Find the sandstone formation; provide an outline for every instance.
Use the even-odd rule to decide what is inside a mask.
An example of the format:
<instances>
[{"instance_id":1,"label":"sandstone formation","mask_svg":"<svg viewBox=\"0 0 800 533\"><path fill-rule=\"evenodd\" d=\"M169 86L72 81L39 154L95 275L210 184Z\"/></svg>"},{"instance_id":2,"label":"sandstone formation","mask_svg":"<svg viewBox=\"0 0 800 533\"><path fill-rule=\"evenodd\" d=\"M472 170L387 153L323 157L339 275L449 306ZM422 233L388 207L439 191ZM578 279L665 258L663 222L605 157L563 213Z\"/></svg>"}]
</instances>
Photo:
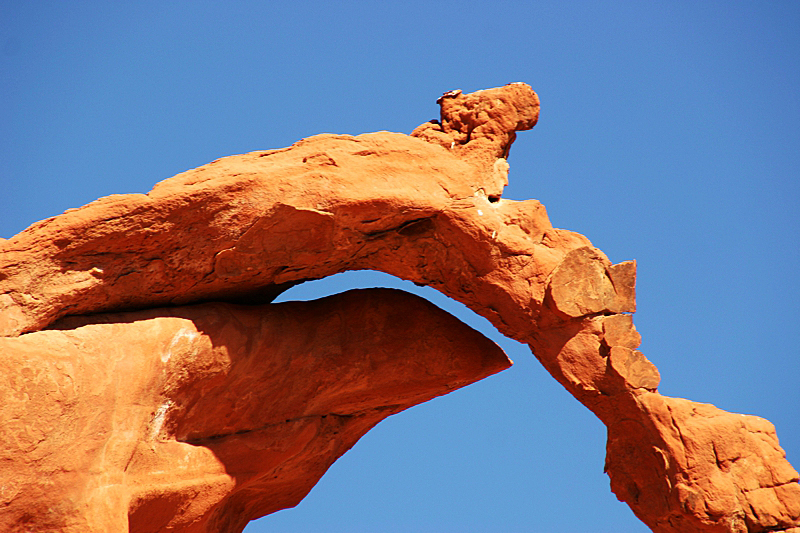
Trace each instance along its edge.
<instances>
[{"instance_id":1,"label":"sandstone formation","mask_svg":"<svg viewBox=\"0 0 800 533\"><path fill-rule=\"evenodd\" d=\"M35 224L0 245L0 331L11 380L1 390L25 416L3 410L3 420L14 420L3 465L31 487L0 495L8 509L46 500L45 476L60 490L76 486L68 502L84 502L83 532L129 515L130 531L150 531L141 516L156 516L175 531L239 531L247 520L297 502L331 462L383 416L502 369L504 360L487 345L453 358L446 327L420 339L400 359L413 361L417 350L438 351L444 362L437 370L401 363L403 383L375 384L367 371L363 389L339 391L325 372L350 374L349 363L363 370L363 357L311 375L325 384L316 394L299 393L293 411L254 414L253 403L268 402L287 383L279 380L250 397L229 397L228 379L241 391L233 359L238 347L253 355L273 312L269 305L247 308L198 302L266 303L291 285L348 270L375 269L437 289L490 320L503 334L527 344L548 372L608 426L606 470L613 490L654 532L787 532L800 527L800 489L797 472L786 460L772 425L761 418L728 413L709 405L659 395L659 372L641 352L631 314L635 311L635 262L613 264L583 236L552 227L539 201L512 202L501 198L508 171L506 157L517 132L535 126L540 105L534 92L524 83L467 94L452 90L441 98L442 117L419 127L411 134L320 135L300 141L289 148L227 157L158 183L147 195L114 195ZM99 377L134 370L124 392L108 391L110 382L76 371L100 364ZM103 406L104 416L77 421L61 415L88 402ZM208 354L201 360L167 356L174 341L183 354L199 341ZM51 446L64 446L66 436L75 435L81 454L59 455ZM142 339L130 347L107 350L109 337ZM344 346L372 333L355 324ZM382 329L368 349L391 345ZM12 529L31 516L5 513ZM77 519L67 503L56 515ZM147 308L124 315L80 316ZM210 405L191 410L208 393ZM297 358L295 347L276 357ZM80 379L98 388L80 389ZM208 477L190 477L187 468ZM154 353L146 343L161 343Z\"/></svg>"},{"instance_id":2,"label":"sandstone formation","mask_svg":"<svg viewBox=\"0 0 800 533\"><path fill-rule=\"evenodd\" d=\"M3 467L0 531L118 532L207 531L241 531L249 520L298 504L332 463L382 418L507 368L511 363L494 343L427 301L399 290L373 289L345 293L315 301L256 306L215 303L65 319L58 328L0 340L0 378L3 392L0 461Z\"/></svg>"}]
</instances>

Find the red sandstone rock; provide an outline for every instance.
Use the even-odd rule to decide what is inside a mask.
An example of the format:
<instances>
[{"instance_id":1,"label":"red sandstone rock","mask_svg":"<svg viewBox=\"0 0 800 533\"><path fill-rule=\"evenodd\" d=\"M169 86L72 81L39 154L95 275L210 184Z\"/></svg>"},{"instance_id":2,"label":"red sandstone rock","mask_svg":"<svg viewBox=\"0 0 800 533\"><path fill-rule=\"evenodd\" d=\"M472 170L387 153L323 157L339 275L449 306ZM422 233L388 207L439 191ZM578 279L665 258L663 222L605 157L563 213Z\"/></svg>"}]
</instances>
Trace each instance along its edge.
<instances>
[{"instance_id":1,"label":"red sandstone rock","mask_svg":"<svg viewBox=\"0 0 800 533\"><path fill-rule=\"evenodd\" d=\"M543 206L535 200L516 202L500 199L508 168L505 158L516 131L533 127L538 116L539 99L526 84L514 84L468 95L456 91L443 95L441 121L423 124L410 136L382 132L357 136L322 135L303 140L289 148L228 157L161 182L147 195L111 196L34 225L0 245L0 333L9 336L41 329L63 316L216 300L266 302L290 285L351 269L375 269L436 288L490 320L504 334L527 344L550 373L608 426L607 468L613 490L654 531L746 532L790 530L800 525L800 489L797 472L787 463L771 425L760 418L727 413L711 406L660 396L658 371L637 348L640 340L629 314L635 311L635 262L613 264L583 236L551 227ZM198 489L160 493L154 488L139 509L181 522L181 513L207 517L206 511L182 507ZM234 531L241 526L236 508L269 512L248 490L229 497L230 487L219 491L217 501L233 501L202 527ZM46 433L34 418L21 429L34 442ZM299 495L294 477L275 491ZM143 531L134 508L131 531ZM178 416L170 419L176 428L183 427ZM245 453L233 444L226 453ZM91 472L102 472L102 466L92 465Z\"/></svg>"},{"instance_id":2,"label":"red sandstone rock","mask_svg":"<svg viewBox=\"0 0 800 533\"><path fill-rule=\"evenodd\" d=\"M298 504L336 458L383 418L509 367L510 363L496 344L426 301L399 290L375 289L349 292L315 301L250 307L219 303L65 319L58 329L27 334L16 338L0 338L0 416L4 422L0 427L0 463L3 467L0 531L106 532L111 531L156 532L241 531L249 520Z\"/></svg>"}]
</instances>

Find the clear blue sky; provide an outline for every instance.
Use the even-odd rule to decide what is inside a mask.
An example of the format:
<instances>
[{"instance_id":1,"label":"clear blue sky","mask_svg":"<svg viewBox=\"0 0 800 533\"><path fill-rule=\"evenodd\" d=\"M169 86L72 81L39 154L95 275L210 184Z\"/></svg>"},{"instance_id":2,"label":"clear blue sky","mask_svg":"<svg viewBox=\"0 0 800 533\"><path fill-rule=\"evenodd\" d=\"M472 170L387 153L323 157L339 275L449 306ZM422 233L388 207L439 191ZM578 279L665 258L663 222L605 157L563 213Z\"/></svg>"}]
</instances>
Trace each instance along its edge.
<instances>
[{"instance_id":1,"label":"clear blue sky","mask_svg":"<svg viewBox=\"0 0 800 533\"><path fill-rule=\"evenodd\" d=\"M509 199L537 198L547 206L553 225L584 233L614 261L639 260L637 326L644 338L642 350L661 369L663 394L711 403L727 410L764 416L774 423L790 461L800 467L799 231L800 167L800 2L651 2L201 2L2 1L0 11L0 237L9 237L33 222L112 193L147 192L155 182L224 155L285 146L317 132L411 131L417 124L438 116L437 96L450 89L477 90L520 80L531 84L543 101L539 126L520 135L511 152ZM421 293L497 340L517 364L503 373L383 421L332 467L301 505L252 523L246 532L571 532L642 532L648 530L611 494L603 469L605 428L542 369L524 347L501 337L486 322L430 290ZM398 284L386 276L356 273L292 289L286 298L310 298L352 287Z\"/></svg>"}]
</instances>

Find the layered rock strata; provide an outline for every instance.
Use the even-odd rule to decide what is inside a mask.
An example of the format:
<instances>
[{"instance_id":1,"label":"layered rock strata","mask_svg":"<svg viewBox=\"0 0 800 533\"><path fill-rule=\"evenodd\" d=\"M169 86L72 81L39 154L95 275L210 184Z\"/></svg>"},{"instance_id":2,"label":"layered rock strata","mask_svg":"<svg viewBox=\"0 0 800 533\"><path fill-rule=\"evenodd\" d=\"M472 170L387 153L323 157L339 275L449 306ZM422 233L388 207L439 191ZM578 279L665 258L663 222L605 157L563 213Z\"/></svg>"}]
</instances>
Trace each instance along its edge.
<instances>
[{"instance_id":1,"label":"layered rock strata","mask_svg":"<svg viewBox=\"0 0 800 533\"><path fill-rule=\"evenodd\" d=\"M441 97L441 118L418 127L410 136L384 132L356 136L322 135L300 141L289 148L227 157L158 183L148 194L111 196L36 224L0 245L0 333L23 343L46 327L69 328L72 322L55 322L68 315L193 304L206 301L265 302L294 284L348 270L375 269L437 289L490 320L504 334L528 345L546 370L608 426L606 469L613 490L654 532L734 532L787 531L800 526L800 487L797 472L786 460L772 425L761 418L728 413L709 405L659 395L659 372L638 349L640 339L630 315L635 311L635 262L613 264L582 235L552 227L543 206L536 200L516 202L501 198L508 172L506 157L517 132L534 126L538 117L539 100L529 86L520 83L469 94L452 91ZM149 500L166 516L178 516L193 488ZM221 516L251 509L269 513L268 505L252 503L263 495L257 490L243 490ZM185 413L168 407L164 415L178 428ZM56 428L41 429L32 417L26 427L41 437ZM36 454L36 437L17 454ZM208 519L199 531L223 531ZM127 504L134 518L138 510L136 496ZM80 477L86 464L65 469ZM135 519L131 518L131 531L144 531ZM162 405L150 404L151 417ZM231 497L221 489L218 502ZM169 455L152 460L169 463ZM18 392L19 383L5 389Z\"/></svg>"}]
</instances>

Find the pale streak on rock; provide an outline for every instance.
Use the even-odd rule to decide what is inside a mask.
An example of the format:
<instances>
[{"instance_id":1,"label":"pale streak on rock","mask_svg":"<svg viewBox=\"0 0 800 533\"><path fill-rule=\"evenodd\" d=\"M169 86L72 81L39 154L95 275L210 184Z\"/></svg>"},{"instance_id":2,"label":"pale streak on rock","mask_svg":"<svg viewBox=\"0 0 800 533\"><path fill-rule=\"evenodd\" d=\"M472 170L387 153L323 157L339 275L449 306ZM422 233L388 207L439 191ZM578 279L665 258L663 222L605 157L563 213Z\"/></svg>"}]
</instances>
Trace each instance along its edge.
<instances>
[{"instance_id":1,"label":"pale streak on rock","mask_svg":"<svg viewBox=\"0 0 800 533\"><path fill-rule=\"evenodd\" d=\"M374 269L438 289L491 321L504 334L527 344L549 372L609 427L606 466L613 491L655 532L789 531L800 526L800 487L797 473L786 460L771 424L758 417L730 414L708 405L662 396L657 392L658 371L637 349L640 339L628 314L635 311L635 261L614 265L582 235L551 227L544 207L537 201L516 202L500 199L508 177L506 157L517 131L532 128L538 119L539 100L527 84L515 84L469 94L454 90L441 97L441 119L421 125L409 136L385 132L353 136L325 134L302 140L289 148L227 157L161 182L148 195L115 195L38 223L0 245L0 332L8 337L42 329L62 316L215 300L266 302L293 284L347 270ZM222 471L208 471L208 489L189 484L176 492L213 494L217 505L230 496L252 518L273 508L245 499ZM141 509L170 514L155 491L133 498L122 483L106 501L129 503L134 531L141 531ZM17 428L18 455L51 435L31 420L29 428ZM234 531L244 526L224 513L182 531ZM291 418L301 441L323 430L319 418ZM195 435L177 413L173 420L175 435ZM283 489L298 501L304 492L287 481ZM210 513L201 506L171 521ZM168 465L171 451L148 458ZM235 426L218 430L237 442ZM225 453L236 454L238 445L231 444ZM79 464L70 471L83 476ZM174 457L186 458L182 447Z\"/></svg>"}]
</instances>

